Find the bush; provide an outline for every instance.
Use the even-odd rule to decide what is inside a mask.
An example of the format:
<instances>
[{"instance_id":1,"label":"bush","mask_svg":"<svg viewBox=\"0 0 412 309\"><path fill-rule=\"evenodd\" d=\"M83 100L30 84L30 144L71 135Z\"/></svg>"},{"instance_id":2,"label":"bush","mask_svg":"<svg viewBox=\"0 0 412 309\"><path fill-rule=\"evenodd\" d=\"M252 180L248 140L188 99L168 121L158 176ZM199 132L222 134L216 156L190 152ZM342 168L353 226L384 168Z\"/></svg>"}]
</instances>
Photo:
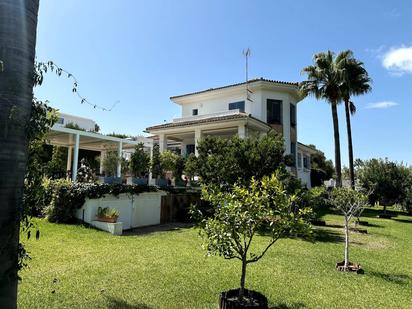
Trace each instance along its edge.
<instances>
[{"instance_id":1,"label":"bush","mask_svg":"<svg viewBox=\"0 0 412 309\"><path fill-rule=\"evenodd\" d=\"M132 173L133 173L135 177L141 177L147 175L149 171L150 163L150 156L149 154L145 152L143 143L138 143L140 144L136 145L134 153L131 155L130 162L130 169Z\"/></svg>"},{"instance_id":2,"label":"bush","mask_svg":"<svg viewBox=\"0 0 412 309\"><path fill-rule=\"evenodd\" d=\"M46 218L51 222L62 223L70 223L75 221L75 211L83 206L86 198L99 198L108 194L117 196L122 193L137 195L144 192L153 192L157 191L156 187L149 186L114 184L79 183L72 183L60 180L51 183L50 187L52 191L52 197L49 205L45 209Z\"/></svg>"}]
</instances>

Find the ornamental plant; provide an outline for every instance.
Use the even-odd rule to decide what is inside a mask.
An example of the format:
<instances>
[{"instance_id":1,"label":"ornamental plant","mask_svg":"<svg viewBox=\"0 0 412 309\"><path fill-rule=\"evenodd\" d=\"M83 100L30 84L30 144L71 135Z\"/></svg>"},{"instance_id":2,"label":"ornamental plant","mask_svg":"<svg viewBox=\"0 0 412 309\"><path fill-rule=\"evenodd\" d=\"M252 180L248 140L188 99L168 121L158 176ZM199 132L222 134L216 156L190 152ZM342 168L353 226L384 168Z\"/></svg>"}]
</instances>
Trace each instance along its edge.
<instances>
[{"instance_id":1,"label":"ornamental plant","mask_svg":"<svg viewBox=\"0 0 412 309\"><path fill-rule=\"evenodd\" d=\"M310 208L298 208L296 195L289 195L282 181L280 171L277 171L270 176L265 176L260 180L252 178L248 185L235 184L230 192L217 185L203 185L202 190L202 198L210 203L214 209L213 217L206 217L193 205L190 213L200 221L200 233L204 240L204 245L208 255L217 255L229 260L236 259L241 262L240 286L238 298L240 302L247 301L244 299L245 291L246 271L248 265L259 261L276 241L283 237L292 235L309 233L309 225L305 219L310 213ZM263 247L251 244L258 232L264 230L266 243Z\"/></svg>"},{"instance_id":2,"label":"ornamental plant","mask_svg":"<svg viewBox=\"0 0 412 309\"><path fill-rule=\"evenodd\" d=\"M148 173L150 165L150 158L149 154L145 152L143 143L138 143L140 144L136 145L134 153L131 155L130 162L130 169L132 173L133 173L135 177L140 177L144 176Z\"/></svg>"},{"instance_id":3,"label":"ornamental plant","mask_svg":"<svg viewBox=\"0 0 412 309\"><path fill-rule=\"evenodd\" d=\"M352 219L358 217L363 210L368 204L368 199L366 195L362 193L352 189L348 188L335 188L331 194L331 203L343 214L344 218L345 240L344 259L344 263L343 267L344 271L347 271L350 264L349 259L349 225Z\"/></svg>"}]
</instances>

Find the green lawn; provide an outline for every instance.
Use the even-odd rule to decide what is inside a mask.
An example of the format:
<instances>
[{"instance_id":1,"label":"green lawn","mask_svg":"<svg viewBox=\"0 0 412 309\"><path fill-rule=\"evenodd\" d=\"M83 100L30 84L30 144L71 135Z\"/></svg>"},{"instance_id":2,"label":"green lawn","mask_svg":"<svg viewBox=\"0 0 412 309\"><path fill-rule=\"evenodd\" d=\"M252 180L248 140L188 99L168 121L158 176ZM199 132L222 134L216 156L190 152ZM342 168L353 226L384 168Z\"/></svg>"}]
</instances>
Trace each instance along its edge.
<instances>
[{"instance_id":1,"label":"green lawn","mask_svg":"<svg viewBox=\"0 0 412 309\"><path fill-rule=\"evenodd\" d=\"M49 224L42 220L38 222L41 232L40 240L31 239L25 242L32 257L29 268L21 273L23 280L19 287L19 308L216 308L218 292L238 286L240 265L238 261L228 261L218 257L205 257L197 230L192 228L134 236L115 236L82 226ZM260 291L266 295L274 308L412 308L412 217L399 215L391 220L379 219L372 217L366 218L371 224L366 235L352 234L351 260L362 264L365 270L364 275L337 272L334 268L335 262L343 258L342 230L340 226L342 217L329 214L324 217L328 224L336 227L316 228L317 235L315 243L296 239L281 239L260 262L249 267L246 282L249 288ZM266 237L258 237L256 242L262 246Z\"/></svg>"}]
</instances>

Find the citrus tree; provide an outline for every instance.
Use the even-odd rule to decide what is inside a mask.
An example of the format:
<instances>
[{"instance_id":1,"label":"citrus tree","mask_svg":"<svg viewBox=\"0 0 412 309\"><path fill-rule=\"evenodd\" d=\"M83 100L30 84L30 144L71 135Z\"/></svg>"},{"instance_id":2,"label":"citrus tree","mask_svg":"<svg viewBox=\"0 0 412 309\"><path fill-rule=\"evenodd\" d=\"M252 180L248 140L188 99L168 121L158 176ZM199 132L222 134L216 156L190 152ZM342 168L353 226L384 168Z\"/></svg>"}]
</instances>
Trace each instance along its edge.
<instances>
[{"instance_id":1,"label":"citrus tree","mask_svg":"<svg viewBox=\"0 0 412 309\"><path fill-rule=\"evenodd\" d=\"M279 238L298 233L304 234L309 232L309 226L304 219L309 216L310 210L305 208L298 209L296 196L288 194L278 171L269 176L265 176L260 180L252 178L249 184L245 185L235 184L230 191L223 190L221 186L211 184L202 186L202 198L210 202L214 209L214 215L206 218L196 207L192 205L192 213L200 222L201 234L204 240L204 245L209 255L218 255L228 259L238 259L242 265L240 278L239 301L242 301L245 294L245 285L247 265L258 262ZM267 243L264 247L254 246L252 251L252 241L261 229L265 229Z\"/></svg>"}]
</instances>

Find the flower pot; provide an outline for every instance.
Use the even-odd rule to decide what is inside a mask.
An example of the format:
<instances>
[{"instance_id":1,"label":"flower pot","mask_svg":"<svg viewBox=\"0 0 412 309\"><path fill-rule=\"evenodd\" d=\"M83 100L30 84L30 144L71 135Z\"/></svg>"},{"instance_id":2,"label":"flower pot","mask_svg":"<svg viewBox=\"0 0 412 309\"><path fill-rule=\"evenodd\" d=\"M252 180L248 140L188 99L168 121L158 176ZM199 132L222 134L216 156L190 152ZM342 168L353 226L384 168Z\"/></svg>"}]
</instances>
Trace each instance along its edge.
<instances>
[{"instance_id":1,"label":"flower pot","mask_svg":"<svg viewBox=\"0 0 412 309\"><path fill-rule=\"evenodd\" d=\"M258 292L250 290L245 289L244 294L244 301L239 301L238 297L239 293L239 289L234 289L228 291L222 292L219 297L219 301L218 308L221 309L268 309L268 302L266 297L262 294Z\"/></svg>"},{"instance_id":2,"label":"flower pot","mask_svg":"<svg viewBox=\"0 0 412 309\"><path fill-rule=\"evenodd\" d=\"M119 217L97 217L97 221L111 223L116 223L118 218Z\"/></svg>"}]
</instances>

